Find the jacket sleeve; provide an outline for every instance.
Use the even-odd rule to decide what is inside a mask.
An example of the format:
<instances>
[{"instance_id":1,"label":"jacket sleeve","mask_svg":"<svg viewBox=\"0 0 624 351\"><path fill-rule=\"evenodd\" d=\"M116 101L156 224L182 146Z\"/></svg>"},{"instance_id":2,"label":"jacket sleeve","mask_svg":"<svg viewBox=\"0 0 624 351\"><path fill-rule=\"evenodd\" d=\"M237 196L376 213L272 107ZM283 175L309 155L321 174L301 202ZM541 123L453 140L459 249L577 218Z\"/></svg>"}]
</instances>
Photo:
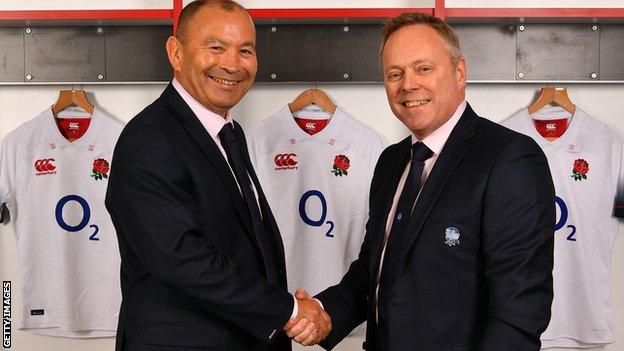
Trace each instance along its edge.
<instances>
[{"instance_id":1,"label":"jacket sleeve","mask_svg":"<svg viewBox=\"0 0 624 351\"><path fill-rule=\"evenodd\" d=\"M553 283L552 278L555 217L554 188L546 157L533 140L523 136L515 136L500 152L490 174L485 194L483 218L483 249L488 296L489 314L483 339L478 349L483 351L540 350L540 336L549 323L553 296Z\"/></svg>"},{"instance_id":2,"label":"jacket sleeve","mask_svg":"<svg viewBox=\"0 0 624 351\"><path fill-rule=\"evenodd\" d=\"M203 233L200 217L208 214L198 212L192 188L183 166L179 161L168 137L156 128L143 127L125 130L117 144L113 160L106 201L106 205L117 231L125 238L131 249L146 270L171 291L192 301L200 308L246 330L258 338L270 342L277 336L290 317L293 310L294 299L289 293L261 276L244 271L228 255L211 244Z\"/></svg>"},{"instance_id":3,"label":"jacket sleeve","mask_svg":"<svg viewBox=\"0 0 624 351\"><path fill-rule=\"evenodd\" d=\"M391 148L387 148L379 157L371 183L369 201L369 219L366 226L366 233L358 257L350 266L340 283L327 289L316 296L323 304L324 308L331 318L333 328L329 335L320 345L325 349L330 350L346 337L351 331L367 319L367 313L370 299L369 290L371 286L369 265L370 261L371 224L371 209L378 207L373 205L378 198L377 193L381 182L387 181L383 173L385 162L391 153Z\"/></svg>"},{"instance_id":4,"label":"jacket sleeve","mask_svg":"<svg viewBox=\"0 0 624 351\"><path fill-rule=\"evenodd\" d=\"M325 349L330 350L346 337L352 330L366 320L367 312L367 295L369 286L368 265L368 234L363 243L358 259L351 263L348 271L339 284L329 288L315 296L321 301L326 312L330 315L332 323L332 330L328 336L320 345Z\"/></svg>"}]
</instances>

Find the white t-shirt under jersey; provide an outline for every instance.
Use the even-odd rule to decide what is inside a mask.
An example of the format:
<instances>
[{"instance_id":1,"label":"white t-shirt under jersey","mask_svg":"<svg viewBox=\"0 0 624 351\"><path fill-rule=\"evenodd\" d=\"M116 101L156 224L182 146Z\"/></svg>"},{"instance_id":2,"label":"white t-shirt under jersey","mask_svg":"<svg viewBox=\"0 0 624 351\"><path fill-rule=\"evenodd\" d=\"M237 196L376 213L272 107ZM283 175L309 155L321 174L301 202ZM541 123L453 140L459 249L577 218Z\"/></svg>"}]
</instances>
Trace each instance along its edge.
<instances>
[{"instance_id":1,"label":"white t-shirt under jersey","mask_svg":"<svg viewBox=\"0 0 624 351\"><path fill-rule=\"evenodd\" d=\"M553 277L554 281L554 297L551 321L541 338L543 347L572 347L583 348L603 345L614 341L612 321L610 276L611 272L611 252L617 232L618 220L613 216L618 189L622 190L622 139L620 135L604 124L594 119L578 108L573 115L558 107L547 107L530 116L526 108L501 123L505 126L532 137L541 147L546 155L555 186L557 215L556 224ZM562 136L550 143L537 132L533 119L552 120L566 118L570 121ZM546 124L546 128L555 129L555 124Z\"/></svg>"},{"instance_id":2,"label":"white t-shirt under jersey","mask_svg":"<svg viewBox=\"0 0 624 351\"><path fill-rule=\"evenodd\" d=\"M49 108L35 118L23 124L3 139L0 166L0 202L7 204L16 237L20 275L20 290L22 297L22 319L18 321L18 328L40 334L77 338L108 337L115 335L121 296L119 284L119 255L116 234L104 204L109 167L114 146L123 126L100 111L95 109L85 135L70 143L59 130ZM83 110L71 109L63 113L68 117L89 117Z\"/></svg>"}]
</instances>

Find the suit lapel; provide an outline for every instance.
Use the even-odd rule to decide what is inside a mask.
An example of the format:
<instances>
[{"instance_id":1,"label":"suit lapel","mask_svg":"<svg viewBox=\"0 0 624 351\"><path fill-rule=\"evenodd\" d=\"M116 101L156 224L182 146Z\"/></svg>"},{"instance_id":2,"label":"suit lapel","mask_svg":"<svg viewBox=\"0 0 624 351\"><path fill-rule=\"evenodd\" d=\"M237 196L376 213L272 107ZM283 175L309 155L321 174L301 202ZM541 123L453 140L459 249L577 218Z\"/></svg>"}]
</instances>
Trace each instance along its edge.
<instances>
[{"instance_id":1,"label":"suit lapel","mask_svg":"<svg viewBox=\"0 0 624 351\"><path fill-rule=\"evenodd\" d=\"M170 83L160 97L170 108L173 114L183 125L185 129L206 156L216 170L224 185L237 211L249 233L253 233L251 226L251 219L235 179L225 159L212 138L192 111L177 92Z\"/></svg>"},{"instance_id":2,"label":"suit lapel","mask_svg":"<svg viewBox=\"0 0 624 351\"><path fill-rule=\"evenodd\" d=\"M371 209L370 213L377 213L381 214L375 227L371 229L371 233L370 237L371 243L371 254L369 271L371 275L371 281L375 281L383 246L383 241L385 234L387 220L400 179L410 157L411 143L411 138L407 137L398 144L396 152L391 159L392 163L387 166L387 173L384 173L384 178L390 181L382 181L382 187L379 192L383 196L382 200L372 205L376 207Z\"/></svg>"},{"instance_id":3,"label":"suit lapel","mask_svg":"<svg viewBox=\"0 0 624 351\"><path fill-rule=\"evenodd\" d=\"M441 192L464 156L466 152L470 149L470 145L467 141L474 135L476 127L477 116L468 104L463 114L450 135L433 168L428 176L415 205L414 209L411 215L407 230L408 235L405 244L400 246L400 251L395 253L399 255L399 262L405 262L406 256L420 234L425 223ZM391 273L389 281L391 285L396 276L397 270Z\"/></svg>"}]
</instances>

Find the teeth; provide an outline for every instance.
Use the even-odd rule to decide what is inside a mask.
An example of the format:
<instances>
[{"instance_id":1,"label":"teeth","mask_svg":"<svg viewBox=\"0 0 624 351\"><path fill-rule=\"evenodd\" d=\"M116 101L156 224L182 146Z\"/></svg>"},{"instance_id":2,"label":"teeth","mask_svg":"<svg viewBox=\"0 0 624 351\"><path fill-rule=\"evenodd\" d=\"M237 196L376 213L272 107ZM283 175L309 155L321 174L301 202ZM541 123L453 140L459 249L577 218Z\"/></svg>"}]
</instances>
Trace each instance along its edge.
<instances>
[{"instance_id":1,"label":"teeth","mask_svg":"<svg viewBox=\"0 0 624 351\"><path fill-rule=\"evenodd\" d=\"M423 105L429 102L431 100L418 100L414 101L408 101L404 103L406 107L413 107Z\"/></svg>"},{"instance_id":2,"label":"teeth","mask_svg":"<svg viewBox=\"0 0 624 351\"><path fill-rule=\"evenodd\" d=\"M219 83L227 85L232 86L238 83L237 81L231 81L216 77L211 77L213 80Z\"/></svg>"}]
</instances>

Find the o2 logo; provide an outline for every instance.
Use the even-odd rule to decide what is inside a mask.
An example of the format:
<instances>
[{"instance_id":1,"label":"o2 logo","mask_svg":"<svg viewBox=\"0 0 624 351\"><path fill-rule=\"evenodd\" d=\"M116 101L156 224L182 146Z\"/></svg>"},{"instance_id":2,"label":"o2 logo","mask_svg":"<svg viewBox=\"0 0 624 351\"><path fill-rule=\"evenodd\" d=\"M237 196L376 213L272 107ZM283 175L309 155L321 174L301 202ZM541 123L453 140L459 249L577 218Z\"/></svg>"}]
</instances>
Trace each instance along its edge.
<instances>
[{"instance_id":1,"label":"o2 logo","mask_svg":"<svg viewBox=\"0 0 624 351\"><path fill-rule=\"evenodd\" d=\"M60 199L57 204L55 210L55 217L58 225L64 230L68 232L78 232L85 228L89 222L91 213L89 205L87 201L83 198L77 195L67 195ZM70 202L77 202L82 208L83 212L83 216L81 222L74 226L72 226L66 223L62 216L64 207ZM99 228L97 225L93 224L88 227L94 229L94 231L89 238L89 240L96 241L100 240L98 236Z\"/></svg>"},{"instance_id":2,"label":"o2 logo","mask_svg":"<svg viewBox=\"0 0 624 351\"><path fill-rule=\"evenodd\" d=\"M565 226L568 219L568 210L567 206L565 202L561 197L555 196L555 205L559 208L560 216L555 225L555 231L559 230ZM567 225L566 228L570 229L570 233L567 237L567 241L576 241L575 235L576 231L576 227L573 225Z\"/></svg>"},{"instance_id":3,"label":"o2 logo","mask_svg":"<svg viewBox=\"0 0 624 351\"><path fill-rule=\"evenodd\" d=\"M335 234L331 234L334 228L334 222L330 220L326 221L327 213L327 202L324 196L320 191L316 190L309 190L303 194L299 202L299 213L301 218L305 224L315 227L320 227L328 223L329 227L325 235L327 237L333 238ZM314 197L320 202L321 208L321 216L317 219L313 219L307 214L306 209L306 205L308 201L314 201Z\"/></svg>"}]
</instances>

